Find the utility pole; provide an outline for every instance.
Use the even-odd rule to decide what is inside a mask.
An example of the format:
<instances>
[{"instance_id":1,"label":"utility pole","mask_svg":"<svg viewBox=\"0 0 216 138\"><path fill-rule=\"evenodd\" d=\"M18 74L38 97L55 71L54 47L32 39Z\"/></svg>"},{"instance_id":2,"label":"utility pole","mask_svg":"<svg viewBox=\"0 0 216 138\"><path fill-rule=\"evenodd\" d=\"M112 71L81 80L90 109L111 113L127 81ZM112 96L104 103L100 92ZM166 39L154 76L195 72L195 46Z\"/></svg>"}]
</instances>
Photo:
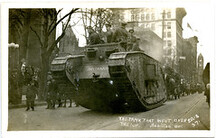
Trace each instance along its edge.
<instances>
[{"instance_id":1,"label":"utility pole","mask_svg":"<svg viewBox=\"0 0 216 138\"><path fill-rule=\"evenodd\" d=\"M165 10L163 10L162 14L161 12L162 16L162 39L163 49L165 45L164 42L165 44L164 39L164 35L165 25L166 27L165 22L165 13L166 15ZM165 64L165 60L166 58L164 53L166 52L164 50L163 56L164 54L163 58L164 57L163 61Z\"/></svg>"},{"instance_id":2,"label":"utility pole","mask_svg":"<svg viewBox=\"0 0 216 138\"><path fill-rule=\"evenodd\" d=\"M162 14L161 12L162 16L162 39L164 44L164 30L165 24L164 26L165 20L164 22L165 18L165 13L166 15L165 10L163 10Z\"/></svg>"}]
</instances>

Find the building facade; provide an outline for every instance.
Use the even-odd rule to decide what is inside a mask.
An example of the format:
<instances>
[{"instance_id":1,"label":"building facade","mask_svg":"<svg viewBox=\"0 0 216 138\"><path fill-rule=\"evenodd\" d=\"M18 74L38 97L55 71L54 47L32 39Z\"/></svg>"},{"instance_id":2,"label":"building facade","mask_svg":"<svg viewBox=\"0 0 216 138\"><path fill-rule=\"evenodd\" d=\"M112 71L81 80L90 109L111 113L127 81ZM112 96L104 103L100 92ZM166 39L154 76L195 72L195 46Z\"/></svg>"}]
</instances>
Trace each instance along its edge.
<instances>
[{"instance_id":1,"label":"building facade","mask_svg":"<svg viewBox=\"0 0 216 138\"><path fill-rule=\"evenodd\" d=\"M67 54L65 53L70 54L74 54L78 47L78 41L70 25L68 25L67 29L66 27L65 36L60 40L59 47L59 53L63 53Z\"/></svg>"},{"instance_id":2,"label":"building facade","mask_svg":"<svg viewBox=\"0 0 216 138\"><path fill-rule=\"evenodd\" d=\"M38 38L39 36L42 42L44 41L43 33L44 33L44 17L42 13L42 9L9 9L9 42L7 43L14 43L19 44L19 60L21 60L25 59L28 64L37 67L41 68L41 45L39 40ZM55 40L56 36L56 32L55 30L50 34L49 38L48 43L53 43ZM55 14L56 10L54 9L50 9L47 11L53 12L53 16ZM48 17L50 24L53 19L52 17ZM38 35L38 37L32 30L32 29L36 31Z\"/></svg>"},{"instance_id":3,"label":"building facade","mask_svg":"<svg viewBox=\"0 0 216 138\"><path fill-rule=\"evenodd\" d=\"M182 45L183 41L182 34L183 29L182 26L182 21L183 17L187 14L184 8L128 8L126 9L114 9L114 13L118 13L119 14L118 19L120 21L125 21L129 23L128 28L135 28L139 27L147 29L149 29L159 36L163 41L163 63L173 68L177 71L179 71L180 70L178 65L179 63L179 57L181 56L182 50Z\"/></svg>"},{"instance_id":4,"label":"building facade","mask_svg":"<svg viewBox=\"0 0 216 138\"><path fill-rule=\"evenodd\" d=\"M198 82L202 84L203 82L202 76L204 67L204 58L202 54L200 53L198 56L197 66L198 78Z\"/></svg>"},{"instance_id":5,"label":"building facade","mask_svg":"<svg viewBox=\"0 0 216 138\"><path fill-rule=\"evenodd\" d=\"M137 37L141 38L139 44L139 48L145 52L147 54L157 60L161 62L163 62L163 42L161 38L159 36L149 29L145 29L138 27L136 28L135 29L135 33L134 33Z\"/></svg>"},{"instance_id":6,"label":"building facade","mask_svg":"<svg viewBox=\"0 0 216 138\"><path fill-rule=\"evenodd\" d=\"M60 41L59 44L59 56L63 56L77 54L82 54L84 50L84 47L79 47L78 45L79 41L76 37L76 36L73 31L71 26L70 25L66 28L65 35Z\"/></svg>"},{"instance_id":7,"label":"building facade","mask_svg":"<svg viewBox=\"0 0 216 138\"><path fill-rule=\"evenodd\" d=\"M197 48L198 38L195 36L184 40L182 50L181 57L179 61L179 73L183 75L188 82L196 82L198 81L198 77L197 62Z\"/></svg>"}]
</instances>

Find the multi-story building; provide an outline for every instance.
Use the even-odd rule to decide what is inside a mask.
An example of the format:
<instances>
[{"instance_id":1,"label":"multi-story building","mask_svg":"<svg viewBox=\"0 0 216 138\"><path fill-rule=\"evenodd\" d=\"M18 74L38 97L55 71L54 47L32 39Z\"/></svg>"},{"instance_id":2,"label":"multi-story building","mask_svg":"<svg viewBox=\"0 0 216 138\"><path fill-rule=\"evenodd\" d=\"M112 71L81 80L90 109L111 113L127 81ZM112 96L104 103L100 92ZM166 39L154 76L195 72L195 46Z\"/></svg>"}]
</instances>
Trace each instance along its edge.
<instances>
[{"instance_id":1,"label":"multi-story building","mask_svg":"<svg viewBox=\"0 0 216 138\"><path fill-rule=\"evenodd\" d=\"M195 36L184 40L182 50L181 57L179 63L179 73L183 75L187 81L188 80L190 82L197 82L198 77L197 66L197 48L198 38Z\"/></svg>"},{"instance_id":2,"label":"multi-story building","mask_svg":"<svg viewBox=\"0 0 216 138\"><path fill-rule=\"evenodd\" d=\"M113 9L114 13L118 13L119 15L117 19L119 21L125 21L129 23L128 28L134 28L136 31L136 28L147 28L151 30L158 35L162 39L164 43L163 44L164 63L168 65L178 71L179 71L179 66L178 68L179 60L180 55L181 57L182 49L182 42L183 44L182 32L183 28L182 27L182 21L183 17L187 14L184 8L130 8L128 9Z\"/></svg>"},{"instance_id":3,"label":"multi-story building","mask_svg":"<svg viewBox=\"0 0 216 138\"><path fill-rule=\"evenodd\" d=\"M198 57L197 66L198 78L198 82L202 84L203 82L202 76L204 65L204 59L202 54L200 53Z\"/></svg>"},{"instance_id":4,"label":"multi-story building","mask_svg":"<svg viewBox=\"0 0 216 138\"><path fill-rule=\"evenodd\" d=\"M139 48L145 52L147 54L157 60L161 62L163 62L163 42L161 38L152 31L149 29L144 29L136 28L139 29L135 31L135 35L141 38L139 44Z\"/></svg>"}]
</instances>

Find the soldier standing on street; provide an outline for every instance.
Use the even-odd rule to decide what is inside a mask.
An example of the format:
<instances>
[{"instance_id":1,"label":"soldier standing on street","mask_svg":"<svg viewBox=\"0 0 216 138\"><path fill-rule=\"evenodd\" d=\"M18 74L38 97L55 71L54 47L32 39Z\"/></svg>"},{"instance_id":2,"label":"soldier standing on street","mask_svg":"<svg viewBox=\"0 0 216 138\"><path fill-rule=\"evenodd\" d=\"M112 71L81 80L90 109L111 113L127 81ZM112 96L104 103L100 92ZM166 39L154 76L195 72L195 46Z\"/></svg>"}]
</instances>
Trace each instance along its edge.
<instances>
[{"instance_id":1,"label":"soldier standing on street","mask_svg":"<svg viewBox=\"0 0 216 138\"><path fill-rule=\"evenodd\" d=\"M92 45L96 44L100 44L101 42L101 40L99 34L96 33L90 25L88 28L87 26L88 34L89 32L88 44Z\"/></svg>"},{"instance_id":2,"label":"soldier standing on street","mask_svg":"<svg viewBox=\"0 0 216 138\"><path fill-rule=\"evenodd\" d=\"M129 36L127 31L126 28L127 23L123 22L121 23L121 27L117 28L114 33L113 35L112 42L127 42L128 36Z\"/></svg>"},{"instance_id":3,"label":"soldier standing on street","mask_svg":"<svg viewBox=\"0 0 216 138\"><path fill-rule=\"evenodd\" d=\"M27 109L26 110L27 112L30 108L31 106L33 112L34 110L34 102L36 97L37 91L37 89L34 83L34 81L30 81L30 84L28 84L27 93L26 92L26 97L27 101L26 99Z\"/></svg>"},{"instance_id":4,"label":"soldier standing on street","mask_svg":"<svg viewBox=\"0 0 216 138\"><path fill-rule=\"evenodd\" d=\"M55 80L53 79L52 78L51 83L50 90L51 88L50 92L51 102L52 107L50 108L55 109L55 105L57 96L58 87Z\"/></svg>"},{"instance_id":5,"label":"soldier standing on street","mask_svg":"<svg viewBox=\"0 0 216 138\"><path fill-rule=\"evenodd\" d=\"M74 90L72 88L68 88L66 92L65 93L64 106L62 107L66 107L67 98L69 100L70 102L69 108L70 107L72 107L72 99L74 96Z\"/></svg>"}]
</instances>

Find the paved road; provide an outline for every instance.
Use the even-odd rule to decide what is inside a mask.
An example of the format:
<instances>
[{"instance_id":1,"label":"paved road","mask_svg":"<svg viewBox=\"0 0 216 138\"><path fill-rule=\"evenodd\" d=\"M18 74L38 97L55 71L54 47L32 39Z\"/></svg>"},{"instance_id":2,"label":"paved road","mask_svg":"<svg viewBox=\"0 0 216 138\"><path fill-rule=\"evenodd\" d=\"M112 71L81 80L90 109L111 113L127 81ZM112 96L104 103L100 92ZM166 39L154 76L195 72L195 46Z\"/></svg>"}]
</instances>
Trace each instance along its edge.
<instances>
[{"instance_id":1,"label":"paved road","mask_svg":"<svg viewBox=\"0 0 216 138\"><path fill-rule=\"evenodd\" d=\"M97 112L86 109L82 107L62 108L58 108L54 110L47 110L45 106L37 106L35 111L25 111L25 108L13 109L9 109L9 115L8 130L167 130L165 129L172 130L210 130L210 113L208 105L205 101L204 95L196 93L192 95L182 97L178 100L167 101L164 105L158 108L149 111L136 113L124 114L117 114L105 113Z\"/></svg>"}]
</instances>

